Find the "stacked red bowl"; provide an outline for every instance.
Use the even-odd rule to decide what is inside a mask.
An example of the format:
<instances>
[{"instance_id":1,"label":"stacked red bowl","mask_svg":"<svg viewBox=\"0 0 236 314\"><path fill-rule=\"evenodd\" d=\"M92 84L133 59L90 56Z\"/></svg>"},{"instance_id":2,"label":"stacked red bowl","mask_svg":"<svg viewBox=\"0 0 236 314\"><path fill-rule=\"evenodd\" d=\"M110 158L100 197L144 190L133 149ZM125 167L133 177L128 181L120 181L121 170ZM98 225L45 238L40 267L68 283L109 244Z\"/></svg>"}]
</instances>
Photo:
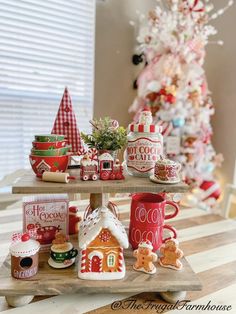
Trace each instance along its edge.
<instances>
[{"instance_id":1,"label":"stacked red bowl","mask_svg":"<svg viewBox=\"0 0 236 314\"><path fill-rule=\"evenodd\" d=\"M68 166L70 159L70 155L67 151L71 148L67 144L67 142L64 135L50 134L44 135L35 135L35 139L32 143L31 153L29 157L31 166L36 175L41 175L44 171L57 172L65 172Z\"/></svg>"}]
</instances>

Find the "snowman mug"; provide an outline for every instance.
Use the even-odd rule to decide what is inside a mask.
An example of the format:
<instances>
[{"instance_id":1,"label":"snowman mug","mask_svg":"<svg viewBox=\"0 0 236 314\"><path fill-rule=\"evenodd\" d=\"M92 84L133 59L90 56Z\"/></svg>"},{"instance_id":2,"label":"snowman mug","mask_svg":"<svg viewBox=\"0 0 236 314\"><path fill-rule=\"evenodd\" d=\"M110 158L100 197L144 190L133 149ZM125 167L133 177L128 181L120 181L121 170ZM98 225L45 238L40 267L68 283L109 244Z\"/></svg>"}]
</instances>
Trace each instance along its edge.
<instances>
[{"instance_id":1,"label":"snowman mug","mask_svg":"<svg viewBox=\"0 0 236 314\"><path fill-rule=\"evenodd\" d=\"M129 237L129 241L133 249L137 249L139 243L144 240L148 240L152 243L153 247L153 252L160 248L163 243L172 237L173 238L177 238L177 233L175 228L169 225L164 223L164 219L165 220L173 218L178 214L179 210L179 206L174 202L165 200L160 194L143 193L132 194L131 210L130 215ZM165 214L165 209L167 205L174 207L175 211L170 214ZM171 231L173 235L170 237L164 238L163 235L165 229Z\"/></svg>"}]
</instances>

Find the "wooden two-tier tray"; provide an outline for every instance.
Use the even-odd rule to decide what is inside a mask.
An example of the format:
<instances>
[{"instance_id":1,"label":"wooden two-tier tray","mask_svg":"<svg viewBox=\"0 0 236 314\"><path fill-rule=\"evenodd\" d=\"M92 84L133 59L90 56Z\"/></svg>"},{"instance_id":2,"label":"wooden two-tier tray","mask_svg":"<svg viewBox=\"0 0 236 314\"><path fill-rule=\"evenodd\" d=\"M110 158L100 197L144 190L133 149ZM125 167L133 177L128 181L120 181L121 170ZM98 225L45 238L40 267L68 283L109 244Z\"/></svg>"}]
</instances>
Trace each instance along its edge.
<instances>
[{"instance_id":1,"label":"wooden two-tier tray","mask_svg":"<svg viewBox=\"0 0 236 314\"><path fill-rule=\"evenodd\" d=\"M39 271L37 275L27 280L18 280L11 277L10 270L10 257L8 256L0 269L0 295L5 296L9 304L15 305L19 302L27 304L32 299L34 295L56 295L80 292L95 293L103 292L108 293L119 293L130 292L135 294L143 292L160 292L163 298L169 302L173 302L184 298L187 291L201 290L201 284L197 277L185 259L183 259L183 269L180 271L175 271L157 266L157 272L154 276L134 271L132 267L134 260L131 249L125 250L126 274L125 279L110 281L92 281L79 279L77 275L77 264L74 265L67 269L53 269L47 264L48 257L48 253L40 253ZM20 179L13 187L12 193L23 194L66 193L70 194L77 193L89 193L91 207L95 208L101 205L107 205L109 198L109 193L128 193L147 192L158 193L162 192L171 193L183 193L188 190L188 186L182 183L171 185L157 184L153 183L146 178L125 177L127 179L120 181L92 181L84 182L79 179L68 184L43 182L36 178L33 174L29 174ZM72 240L75 247L79 247L75 236ZM78 172L75 170L70 173L78 177Z\"/></svg>"}]
</instances>

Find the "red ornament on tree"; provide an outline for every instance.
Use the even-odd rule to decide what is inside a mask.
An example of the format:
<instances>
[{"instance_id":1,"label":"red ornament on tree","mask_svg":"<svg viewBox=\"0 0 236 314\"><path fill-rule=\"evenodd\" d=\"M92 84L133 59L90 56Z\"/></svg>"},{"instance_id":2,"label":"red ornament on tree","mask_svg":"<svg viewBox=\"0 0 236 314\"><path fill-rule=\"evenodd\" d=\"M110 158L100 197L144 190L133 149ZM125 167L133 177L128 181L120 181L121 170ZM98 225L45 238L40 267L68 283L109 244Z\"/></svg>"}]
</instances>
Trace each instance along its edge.
<instances>
[{"instance_id":1,"label":"red ornament on tree","mask_svg":"<svg viewBox=\"0 0 236 314\"><path fill-rule=\"evenodd\" d=\"M170 103L170 104L174 104L176 101L176 97L174 95L170 94L169 93L166 97L166 101Z\"/></svg>"},{"instance_id":2,"label":"red ornament on tree","mask_svg":"<svg viewBox=\"0 0 236 314\"><path fill-rule=\"evenodd\" d=\"M166 90L164 88L160 90L159 93L161 95L166 95Z\"/></svg>"},{"instance_id":3,"label":"red ornament on tree","mask_svg":"<svg viewBox=\"0 0 236 314\"><path fill-rule=\"evenodd\" d=\"M51 134L61 134L65 135L69 145L71 145L71 147L70 151L76 155L80 155L85 153L85 150L82 143L79 130L77 127L76 117L74 112L73 110L71 98L69 92L67 88L65 88L64 92L54 124Z\"/></svg>"}]
</instances>

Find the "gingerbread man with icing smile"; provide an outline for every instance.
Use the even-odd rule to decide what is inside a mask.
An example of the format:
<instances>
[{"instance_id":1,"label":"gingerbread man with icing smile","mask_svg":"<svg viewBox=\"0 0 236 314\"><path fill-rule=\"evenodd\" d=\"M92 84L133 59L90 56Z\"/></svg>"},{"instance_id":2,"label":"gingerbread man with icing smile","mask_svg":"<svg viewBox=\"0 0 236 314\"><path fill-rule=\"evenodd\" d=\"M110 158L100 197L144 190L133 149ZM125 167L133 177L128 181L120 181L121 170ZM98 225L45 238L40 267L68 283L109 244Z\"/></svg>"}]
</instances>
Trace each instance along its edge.
<instances>
[{"instance_id":1,"label":"gingerbread man with icing smile","mask_svg":"<svg viewBox=\"0 0 236 314\"><path fill-rule=\"evenodd\" d=\"M136 262L133 266L134 270L144 272L149 274L153 274L156 273L156 268L153 263L153 262L157 261L157 256L156 254L152 252L153 248L152 243L148 240L147 240L139 243L138 249L137 249L133 252L133 256L136 257L137 261Z\"/></svg>"}]
</instances>

